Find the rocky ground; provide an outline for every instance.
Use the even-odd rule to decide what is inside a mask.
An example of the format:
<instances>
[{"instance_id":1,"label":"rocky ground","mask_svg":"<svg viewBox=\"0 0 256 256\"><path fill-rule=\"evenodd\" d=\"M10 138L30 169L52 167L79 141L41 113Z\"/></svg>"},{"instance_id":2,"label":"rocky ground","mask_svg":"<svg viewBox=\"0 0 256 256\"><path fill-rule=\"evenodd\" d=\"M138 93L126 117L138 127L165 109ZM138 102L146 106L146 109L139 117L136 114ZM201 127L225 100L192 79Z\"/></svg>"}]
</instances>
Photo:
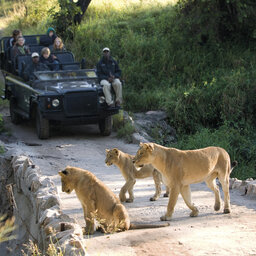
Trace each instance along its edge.
<instances>
[{"instance_id":1,"label":"rocky ground","mask_svg":"<svg viewBox=\"0 0 256 256\"><path fill-rule=\"evenodd\" d=\"M194 218L189 217L190 212L181 197L179 197L172 220L169 227L157 229L134 230L108 235L103 235L97 232L92 236L86 236L88 255L193 255L256 255L256 199L245 196L238 190L231 190L231 214L222 214L223 207L220 212L214 212L213 208L214 200L214 194L203 184L194 184L192 188L192 199L199 209L199 216ZM116 166L106 167L104 163L105 157L105 149L117 147L123 151L133 154L138 150L138 144L129 144L117 139L115 133L108 137L100 137L97 126L64 127L59 131L53 131L51 138L47 140L38 140L35 133L35 128L28 122L18 126L11 125L8 111L5 108L2 112L9 134L0 138L7 149L13 152L29 156L35 164L40 166L43 175L51 178L58 188L63 205L63 211L76 219L84 227L83 212L74 192L69 195L61 192L60 179L56 173L67 165L80 167L91 171L104 182L117 194L124 183L124 180ZM161 197L157 202L150 202L149 198L155 193L152 178L137 181L134 189L135 201L129 204L125 202L132 222L149 223L160 223L159 218L166 210L168 199Z\"/></svg>"}]
</instances>

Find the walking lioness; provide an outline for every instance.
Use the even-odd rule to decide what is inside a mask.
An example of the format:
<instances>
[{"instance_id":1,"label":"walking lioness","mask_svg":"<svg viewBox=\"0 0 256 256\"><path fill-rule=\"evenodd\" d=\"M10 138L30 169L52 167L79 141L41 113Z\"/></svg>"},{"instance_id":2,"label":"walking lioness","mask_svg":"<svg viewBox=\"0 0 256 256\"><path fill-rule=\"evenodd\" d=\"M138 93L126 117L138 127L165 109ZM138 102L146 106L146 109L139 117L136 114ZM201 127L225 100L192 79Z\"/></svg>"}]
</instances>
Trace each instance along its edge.
<instances>
[{"instance_id":1,"label":"walking lioness","mask_svg":"<svg viewBox=\"0 0 256 256\"><path fill-rule=\"evenodd\" d=\"M117 166L120 169L121 173L126 181L125 185L121 189L119 194L119 198L121 202L133 202L134 199L133 188L136 182L136 179L143 179L149 177L153 177L155 183L155 187L156 191L154 196L150 198L150 201L156 201L159 197L161 193L161 189L162 175L151 165L144 165L139 171L135 167L132 160L134 156L123 152L116 148L110 150L106 148L106 156L105 163L109 166L113 164ZM168 197L169 192L167 187L164 197ZM128 190L129 197L127 200L125 195Z\"/></svg>"},{"instance_id":2,"label":"walking lioness","mask_svg":"<svg viewBox=\"0 0 256 256\"><path fill-rule=\"evenodd\" d=\"M198 215L198 209L192 204L191 199L190 184L197 183L205 181L208 187L214 191L215 195L215 203L214 208L217 212L220 208L220 195L219 190L216 184L216 178L218 177L224 193L224 213L230 213L229 179L230 174L232 170L237 164L237 162L233 162L231 166L229 154L222 148L218 147L210 147L194 150L180 150L173 148L169 148L153 143L140 143L140 147L134 159L135 166L138 166L150 163L161 172L165 179L166 184L169 188L170 192L169 202L167 208L167 213L159 219L163 221L171 219L179 193L181 194L186 204L192 211L190 216L193 217Z\"/></svg>"},{"instance_id":3,"label":"walking lioness","mask_svg":"<svg viewBox=\"0 0 256 256\"><path fill-rule=\"evenodd\" d=\"M82 205L84 213L84 217L86 224L86 232L90 234L94 234L95 219L102 221L101 224L102 231L106 232L123 231L130 229L145 228L156 228L168 226L170 224L165 225L157 224L159 225L143 224L131 224L130 219L128 213L126 209L121 203L117 196L100 180L93 174L89 171L74 167L67 166L64 171L59 171L59 175L61 176L62 190L63 192L70 193L75 189L76 194Z\"/></svg>"}]
</instances>

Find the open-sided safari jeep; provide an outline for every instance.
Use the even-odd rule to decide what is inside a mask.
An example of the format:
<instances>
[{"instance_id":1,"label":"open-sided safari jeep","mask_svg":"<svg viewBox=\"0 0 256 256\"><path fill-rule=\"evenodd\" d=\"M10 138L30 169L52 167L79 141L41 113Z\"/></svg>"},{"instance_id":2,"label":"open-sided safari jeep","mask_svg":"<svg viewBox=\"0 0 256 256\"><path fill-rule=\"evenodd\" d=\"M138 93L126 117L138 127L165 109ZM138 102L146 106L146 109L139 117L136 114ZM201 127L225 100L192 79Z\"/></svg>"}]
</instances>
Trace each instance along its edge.
<instances>
[{"instance_id":1,"label":"open-sided safari jeep","mask_svg":"<svg viewBox=\"0 0 256 256\"><path fill-rule=\"evenodd\" d=\"M37 134L40 139L47 139L50 134L50 127L55 125L98 124L100 133L107 136L111 134L112 126L112 115L117 114L120 108L109 108L106 103L102 87L98 82L95 70L89 69L82 69L80 63L75 62L73 54L70 52L55 53L60 62L60 71L42 71L34 73L35 79L31 81L27 82L23 79L22 73L24 69L32 60L30 55L21 55L16 57L15 63L11 63L5 55L4 46L6 38L1 39L1 66L5 81L5 95L1 98L9 100L11 121L15 124L19 123L24 119L35 120Z\"/></svg>"}]
</instances>

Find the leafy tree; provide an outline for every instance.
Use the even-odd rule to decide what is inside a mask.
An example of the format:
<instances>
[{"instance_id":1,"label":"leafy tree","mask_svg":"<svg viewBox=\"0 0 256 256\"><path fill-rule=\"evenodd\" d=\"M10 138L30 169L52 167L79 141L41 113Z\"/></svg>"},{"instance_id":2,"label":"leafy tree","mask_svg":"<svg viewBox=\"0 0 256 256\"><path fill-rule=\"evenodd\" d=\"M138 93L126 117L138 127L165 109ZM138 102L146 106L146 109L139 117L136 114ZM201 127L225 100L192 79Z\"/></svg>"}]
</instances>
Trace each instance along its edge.
<instances>
[{"instance_id":1,"label":"leafy tree","mask_svg":"<svg viewBox=\"0 0 256 256\"><path fill-rule=\"evenodd\" d=\"M58 0L60 8L58 12L53 15L53 19L55 24L56 30L57 30L59 35L60 35L64 38L73 38L76 24L80 24L82 17L83 16L91 1L92 0Z\"/></svg>"}]
</instances>

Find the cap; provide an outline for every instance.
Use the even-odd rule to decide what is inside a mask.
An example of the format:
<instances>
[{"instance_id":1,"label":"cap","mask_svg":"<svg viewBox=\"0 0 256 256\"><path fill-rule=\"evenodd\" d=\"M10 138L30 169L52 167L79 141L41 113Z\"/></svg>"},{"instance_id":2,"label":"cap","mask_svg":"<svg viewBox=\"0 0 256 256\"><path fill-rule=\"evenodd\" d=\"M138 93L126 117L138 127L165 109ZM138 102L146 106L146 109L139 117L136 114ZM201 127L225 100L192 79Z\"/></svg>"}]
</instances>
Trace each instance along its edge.
<instances>
[{"instance_id":1,"label":"cap","mask_svg":"<svg viewBox=\"0 0 256 256\"><path fill-rule=\"evenodd\" d=\"M110 51L111 50L107 47L106 47L104 48L103 48L102 52L106 51Z\"/></svg>"},{"instance_id":2,"label":"cap","mask_svg":"<svg viewBox=\"0 0 256 256\"><path fill-rule=\"evenodd\" d=\"M31 56L32 58L37 57L39 57L39 54L37 52L33 52Z\"/></svg>"}]
</instances>

